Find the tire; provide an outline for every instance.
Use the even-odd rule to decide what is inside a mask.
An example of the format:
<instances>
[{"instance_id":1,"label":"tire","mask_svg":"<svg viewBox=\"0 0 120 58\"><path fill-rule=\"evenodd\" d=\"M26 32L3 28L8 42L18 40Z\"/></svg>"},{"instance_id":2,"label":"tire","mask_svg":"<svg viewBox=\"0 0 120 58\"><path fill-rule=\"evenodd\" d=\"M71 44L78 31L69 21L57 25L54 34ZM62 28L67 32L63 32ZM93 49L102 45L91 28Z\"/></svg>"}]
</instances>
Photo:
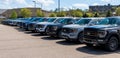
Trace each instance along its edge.
<instances>
[{"instance_id":1,"label":"tire","mask_svg":"<svg viewBox=\"0 0 120 58\"><path fill-rule=\"evenodd\" d=\"M86 46L91 47L93 47L93 44L87 44L86 42Z\"/></svg>"},{"instance_id":2,"label":"tire","mask_svg":"<svg viewBox=\"0 0 120 58\"><path fill-rule=\"evenodd\" d=\"M114 37L111 37L105 46L105 49L111 52L116 51L118 48L119 44L118 43L118 39L117 38L113 36Z\"/></svg>"},{"instance_id":3,"label":"tire","mask_svg":"<svg viewBox=\"0 0 120 58\"><path fill-rule=\"evenodd\" d=\"M35 30L32 30L33 33L35 33Z\"/></svg>"},{"instance_id":4,"label":"tire","mask_svg":"<svg viewBox=\"0 0 120 58\"><path fill-rule=\"evenodd\" d=\"M82 32L78 34L78 39L76 40L80 43L83 43L83 36Z\"/></svg>"},{"instance_id":5,"label":"tire","mask_svg":"<svg viewBox=\"0 0 120 58\"><path fill-rule=\"evenodd\" d=\"M64 39L66 40L65 41L70 42L72 41L68 39Z\"/></svg>"}]
</instances>

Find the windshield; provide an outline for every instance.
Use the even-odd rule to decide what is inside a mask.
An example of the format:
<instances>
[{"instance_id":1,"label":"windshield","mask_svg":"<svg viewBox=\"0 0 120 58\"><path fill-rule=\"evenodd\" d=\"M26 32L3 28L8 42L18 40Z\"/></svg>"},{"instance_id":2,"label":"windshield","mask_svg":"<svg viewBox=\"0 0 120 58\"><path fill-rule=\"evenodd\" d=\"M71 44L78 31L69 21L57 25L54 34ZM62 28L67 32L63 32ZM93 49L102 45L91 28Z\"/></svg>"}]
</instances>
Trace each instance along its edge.
<instances>
[{"instance_id":1,"label":"windshield","mask_svg":"<svg viewBox=\"0 0 120 58\"><path fill-rule=\"evenodd\" d=\"M55 19L56 18L49 18L47 22L53 22Z\"/></svg>"},{"instance_id":2,"label":"windshield","mask_svg":"<svg viewBox=\"0 0 120 58\"><path fill-rule=\"evenodd\" d=\"M87 24L92 20L90 19L81 19L78 21L74 23L76 24L83 25Z\"/></svg>"},{"instance_id":3,"label":"windshield","mask_svg":"<svg viewBox=\"0 0 120 58\"><path fill-rule=\"evenodd\" d=\"M38 18L40 19L36 22L43 22L47 19L45 18Z\"/></svg>"},{"instance_id":4,"label":"windshield","mask_svg":"<svg viewBox=\"0 0 120 58\"><path fill-rule=\"evenodd\" d=\"M61 23L65 20L62 18L60 18L58 19L53 23Z\"/></svg>"},{"instance_id":5,"label":"windshield","mask_svg":"<svg viewBox=\"0 0 120 58\"><path fill-rule=\"evenodd\" d=\"M39 19L33 18L32 18L31 22L37 21Z\"/></svg>"},{"instance_id":6,"label":"windshield","mask_svg":"<svg viewBox=\"0 0 120 58\"><path fill-rule=\"evenodd\" d=\"M116 24L117 20L116 18L107 18L102 20L97 24L102 25L111 25Z\"/></svg>"}]
</instances>

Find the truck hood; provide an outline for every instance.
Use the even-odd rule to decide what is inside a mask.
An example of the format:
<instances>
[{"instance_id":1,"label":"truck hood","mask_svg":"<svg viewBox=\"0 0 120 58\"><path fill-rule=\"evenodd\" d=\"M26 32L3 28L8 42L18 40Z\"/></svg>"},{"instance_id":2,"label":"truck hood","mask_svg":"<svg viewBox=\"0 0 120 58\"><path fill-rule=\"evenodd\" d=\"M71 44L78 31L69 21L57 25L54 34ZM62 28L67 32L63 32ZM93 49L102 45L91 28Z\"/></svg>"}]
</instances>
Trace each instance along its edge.
<instances>
[{"instance_id":1,"label":"truck hood","mask_svg":"<svg viewBox=\"0 0 120 58\"><path fill-rule=\"evenodd\" d=\"M93 25L95 26L90 26L87 28L93 28L100 29L111 28L116 26L114 25Z\"/></svg>"},{"instance_id":2,"label":"truck hood","mask_svg":"<svg viewBox=\"0 0 120 58\"><path fill-rule=\"evenodd\" d=\"M36 24L41 24L46 25L55 24L52 22L40 22Z\"/></svg>"},{"instance_id":3,"label":"truck hood","mask_svg":"<svg viewBox=\"0 0 120 58\"><path fill-rule=\"evenodd\" d=\"M72 24L70 25L66 25L62 27L65 28L83 28L87 26L88 25L80 25L76 24Z\"/></svg>"}]
</instances>

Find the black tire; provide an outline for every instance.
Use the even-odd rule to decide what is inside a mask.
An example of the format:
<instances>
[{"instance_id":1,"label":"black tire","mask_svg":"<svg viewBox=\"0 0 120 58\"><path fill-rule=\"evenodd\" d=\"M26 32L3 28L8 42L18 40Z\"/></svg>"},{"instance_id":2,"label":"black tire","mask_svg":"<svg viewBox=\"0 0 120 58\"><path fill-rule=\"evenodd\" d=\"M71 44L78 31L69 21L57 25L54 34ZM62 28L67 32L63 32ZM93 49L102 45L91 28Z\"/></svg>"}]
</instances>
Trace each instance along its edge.
<instances>
[{"instance_id":1,"label":"black tire","mask_svg":"<svg viewBox=\"0 0 120 58\"><path fill-rule=\"evenodd\" d=\"M33 33L35 33L35 30L32 30Z\"/></svg>"},{"instance_id":2,"label":"black tire","mask_svg":"<svg viewBox=\"0 0 120 58\"><path fill-rule=\"evenodd\" d=\"M87 44L86 42L86 46L91 47L93 47L93 44Z\"/></svg>"},{"instance_id":3,"label":"black tire","mask_svg":"<svg viewBox=\"0 0 120 58\"><path fill-rule=\"evenodd\" d=\"M84 35L82 33L82 32L78 34L78 36L77 40L79 43L83 43L83 37Z\"/></svg>"},{"instance_id":4,"label":"black tire","mask_svg":"<svg viewBox=\"0 0 120 58\"><path fill-rule=\"evenodd\" d=\"M110 37L109 41L108 41L106 45L105 43L105 49L108 51L112 52L117 50L119 45L118 43L118 39L116 37L112 36L113 37Z\"/></svg>"},{"instance_id":5,"label":"black tire","mask_svg":"<svg viewBox=\"0 0 120 58\"><path fill-rule=\"evenodd\" d=\"M50 37L56 38L56 36L50 35Z\"/></svg>"},{"instance_id":6,"label":"black tire","mask_svg":"<svg viewBox=\"0 0 120 58\"><path fill-rule=\"evenodd\" d=\"M65 39L65 41L70 42L72 41L69 39Z\"/></svg>"}]
</instances>

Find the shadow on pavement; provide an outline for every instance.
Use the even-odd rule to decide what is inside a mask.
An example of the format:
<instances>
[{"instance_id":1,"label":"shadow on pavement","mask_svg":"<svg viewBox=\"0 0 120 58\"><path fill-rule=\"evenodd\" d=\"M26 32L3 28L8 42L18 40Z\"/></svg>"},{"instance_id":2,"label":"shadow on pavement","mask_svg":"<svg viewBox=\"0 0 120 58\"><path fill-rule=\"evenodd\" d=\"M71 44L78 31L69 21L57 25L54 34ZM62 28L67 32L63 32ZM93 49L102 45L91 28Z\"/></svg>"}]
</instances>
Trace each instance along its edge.
<instances>
[{"instance_id":1,"label":"shadow on pavement","mask_svg":"<svg viewBox=\"0 0 120 58\"><path fill-rule=\"evenodd\" d=\"M14 28L19 31L20 32L26 31L23 29L18 27Z\"/></svg>"},{"instance_id":2,"label":"shadow on pavement","mask_svg":"<svg viewBox=\"0 0 120 58\"><path fill-rule=\"evenodd\" d=\"M37 32L28 31L24 31L25 34L33 34Z\"/></svg>"},{"instance_id":3,"label":"shadow on pavement","mask_svg":"<svg viewBox=\"0 0 120 58\"><path fill-rule=\"evenodd\" d=\"M82 46L84 47L80 47L76 49L77 51L89 54L98 55L102 55L114 53L119 53L120 51L120 50L118 50L114 52L109 52L104 49L105 48L100 47L96 47L92 48L93 47Z\"/></svg>"},{"instance_id":4,"label":"shadow on pavement","mask_svg":"<svg viewBox=\"0 0 120 58\"><path fill-rule=\"evenodd\" d=\"M55 42L62 45L80 45L80 43L76 42L72 42L64 40L62 41Z\"/></svg>"},{"instance_id":5,"label":"shadow on pavement","mask_svg":"<svg viewBox=\"0 0 120 58\"><path fill-rule=\"evenodd\" d=\"M47 36L45 34L35 33L33 34L31 35L33 36Z\"/></svg>"},{"instance_id":6,"label":"shadow on pavement","mask_svg":"<svg viewBox=\"0 0 120 58\"><path fill-rule=\"evenodd\" d=\"M47 40L60 40L60 38L55 37L57 38L53 37L44 37L40 39Z\"/></svg>"}]
</instances>

